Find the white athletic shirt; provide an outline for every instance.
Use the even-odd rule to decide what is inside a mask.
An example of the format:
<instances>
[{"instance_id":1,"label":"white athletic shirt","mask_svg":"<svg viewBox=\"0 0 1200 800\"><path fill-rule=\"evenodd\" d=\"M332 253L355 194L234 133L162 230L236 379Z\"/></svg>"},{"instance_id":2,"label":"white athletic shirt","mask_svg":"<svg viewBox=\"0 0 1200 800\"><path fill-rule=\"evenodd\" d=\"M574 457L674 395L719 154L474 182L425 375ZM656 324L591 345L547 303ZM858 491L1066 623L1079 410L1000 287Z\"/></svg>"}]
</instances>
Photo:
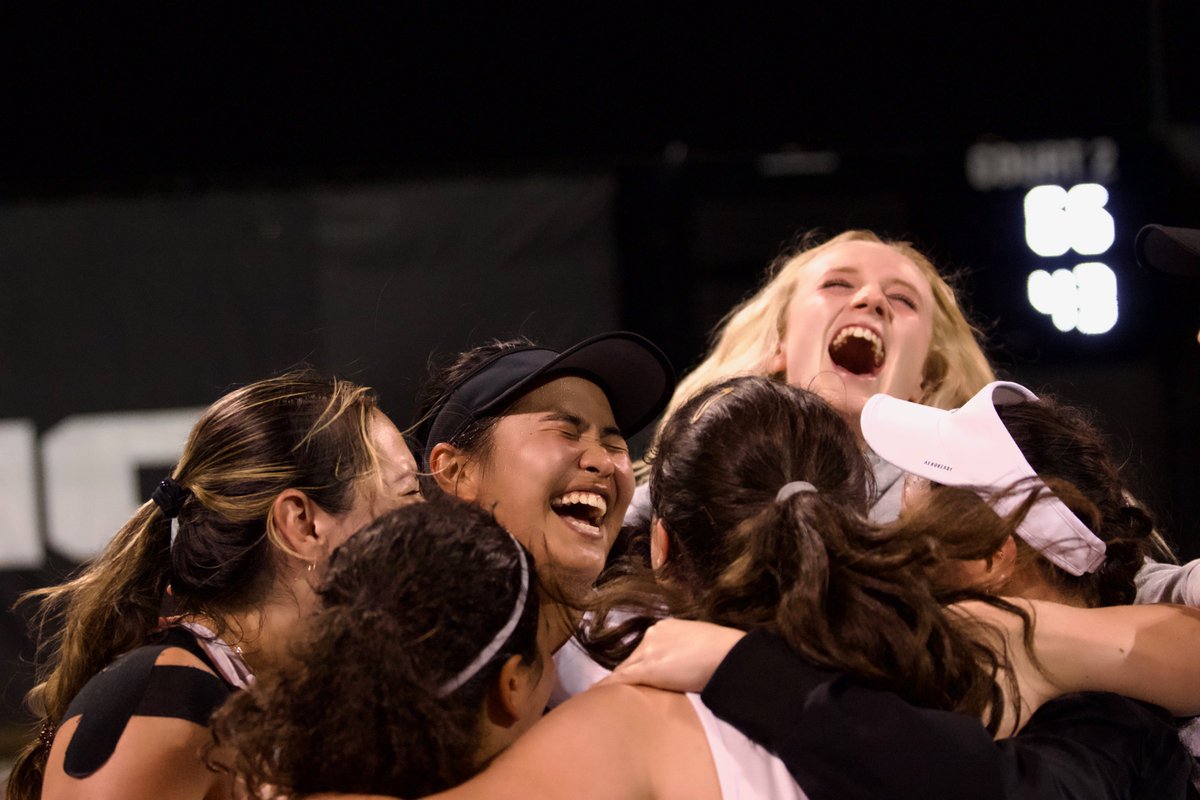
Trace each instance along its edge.
<instances>
[{"instance_id":1,"label":"white athletic shirt","mask_svg":"<svg viewBox=\"0 0 1200 800\"><path fill-rule=\"evenodd\" d=\"M698 694L686 694L701 721L717 771L723 800L808 800L808 797L795 781L782 761L747 737L734 727L716 717L704 704Z\"/></svg>"},{"instance_id":2,"label":"white athletic shirt","mask_svg":"<svg viewBox=\"0 0 1200 800\"><path fill-rule=\"evenodd\" d=\"M553 709L571 697L584 691L612 672L593 660L582 648L573 636L567 643L553 655L556 668L556 681L548 701L548 707Z\"/></svg>"}]
</instances>

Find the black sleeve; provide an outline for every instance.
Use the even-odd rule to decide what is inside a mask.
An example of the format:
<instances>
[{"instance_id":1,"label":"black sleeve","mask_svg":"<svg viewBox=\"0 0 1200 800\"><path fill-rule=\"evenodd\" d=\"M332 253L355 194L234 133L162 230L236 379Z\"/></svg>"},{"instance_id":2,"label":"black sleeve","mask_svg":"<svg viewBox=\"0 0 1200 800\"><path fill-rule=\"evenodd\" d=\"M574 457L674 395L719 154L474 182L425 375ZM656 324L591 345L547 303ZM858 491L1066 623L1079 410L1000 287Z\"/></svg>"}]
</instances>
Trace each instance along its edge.
<instances>
[{"instance_id":1,"label":"black sleeve","mask_svg":"<svg viewBox=\"0 0 1200 800\"><path fill-rule=\"evenodd\" d=\"M1173 728L1159 710L1111 695L1088 694L1052 701L1039 710L1018 737L994 743L980 722L964 715L912 706L894 694L860 685L838 673L814 667L792 651L781 638L762 632L753 632L742 639L717 670L701 698L713 712L779 756L812 800L886 798L945 798L1091 800L1102 798L1183 797L1189 765Z\"/></svg>"}]
</instances>

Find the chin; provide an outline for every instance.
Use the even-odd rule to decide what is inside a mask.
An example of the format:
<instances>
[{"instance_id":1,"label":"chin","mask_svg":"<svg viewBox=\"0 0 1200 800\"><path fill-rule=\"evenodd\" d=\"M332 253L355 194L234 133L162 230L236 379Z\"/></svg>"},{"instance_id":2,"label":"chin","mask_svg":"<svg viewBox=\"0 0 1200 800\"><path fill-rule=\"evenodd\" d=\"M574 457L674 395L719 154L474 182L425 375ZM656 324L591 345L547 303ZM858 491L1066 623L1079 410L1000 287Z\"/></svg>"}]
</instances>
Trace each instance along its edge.
<instances>
[{"instance_id":1,"label":"chin","mask_svg":"<svg viewBox=\"0 0 1200 800\"><path fill-rule=\"evenodd\" d=\"M594 586L605 564L604 559L586 558L576 558L568 560L555 559L552 554L547 565L550 570L540 569L539 572L551 593L558 592L566 595L566 599L580 597Z\"/></svg>"},{"instance_id":2,"label":"chin","mask_svg":"<svg viewBox=\"0 0 1200 800\"><path fill-rule=\"evenodd\" d=\"M841 392L833 397L826 397L835 410L854 427L857 427L861 413L867 401L871 395L854 392Z\"/></svg>"}]
</instances>

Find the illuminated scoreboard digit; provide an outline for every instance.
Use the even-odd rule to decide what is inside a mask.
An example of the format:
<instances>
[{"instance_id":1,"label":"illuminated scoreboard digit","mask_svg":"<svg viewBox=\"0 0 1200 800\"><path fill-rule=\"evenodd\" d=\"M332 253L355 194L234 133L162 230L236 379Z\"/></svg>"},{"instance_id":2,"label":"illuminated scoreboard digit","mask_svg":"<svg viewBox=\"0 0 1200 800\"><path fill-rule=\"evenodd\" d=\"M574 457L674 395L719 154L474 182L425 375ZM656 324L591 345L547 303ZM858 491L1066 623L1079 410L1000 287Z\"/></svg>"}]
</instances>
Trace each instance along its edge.
<instances>
[{"instance_id":1,"label":"illuminated scoreboard digit","mask_svg":"<svg viewBox=\"0 0 1200 800\"><path fill-rule=\"evenodd\" d=\"M1102 182L1116 176L1117 146L1110 138L1054 140L1021 144L1005 142L976 144L967 153L967 177L973 188L982 191L1030 186L1023 199L1024 241L1030 251L1041 261L1026 277L1027 300L1036 311L1049 317L1057 330L1092 335L1110 332L1119 320L1117 273L1100 259L1114 247L1116 224L1108 208L1109 192Z\"/></svg>"},{"instance_id":2,"label":"illuminated scoreboard digit","mask_svg":"<svg viewBox=\"0 0 1200 800\"><path fill-rule=\"evenodd\" d=\"M1024 200L1025 240L1031 251L1042 257L1064 256L1069 250L1083 256L1102 255L1114 245L1116 224L1105 207L1109 197L1107 189L1100 184L1086 183L1067 188L1057 185L1041 185L1030 189ZM1064 332L1075 330L1085 334L1101 334L1112 330L1118 319L1117 283L1115 272L1101 261L1076 264L1071 271L1060 267L1052 273L1039 269L1028 275L1027 292L1030 303L1038 311L1049 316L1057 329Z\"/></svg>"}]
</instances>

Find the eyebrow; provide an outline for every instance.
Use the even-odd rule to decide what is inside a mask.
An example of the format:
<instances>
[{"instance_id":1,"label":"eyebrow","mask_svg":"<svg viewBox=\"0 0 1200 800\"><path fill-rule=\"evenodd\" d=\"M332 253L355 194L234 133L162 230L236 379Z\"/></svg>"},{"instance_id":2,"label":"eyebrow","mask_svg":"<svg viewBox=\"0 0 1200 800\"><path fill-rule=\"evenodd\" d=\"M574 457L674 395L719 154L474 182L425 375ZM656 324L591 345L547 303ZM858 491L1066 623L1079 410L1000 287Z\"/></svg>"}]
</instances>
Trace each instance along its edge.
<instances>
[{"instance_id":1,"label":"eyebrow","mask_svg":"<svg viewBox=\"0 0 1200 800\"><path fill-rule=\"evenodd\" d=\"M844 266L833 267L827 270L826 274L833 273L850 273L856 276L861 275L861 270L855 266L848 265ZM906 279L902 278L894 278L890 284L897 284L907 289L915 294L919 300L921 294L916 286Z\"/></svg>"},{"instance_id":2,"label":"eyebrow","mask_svg":"<svg viewBox=\"0 0 1200 800\"><path fill-rule=\"evenodd\" d=\"M543 413L543 420L561 421L566 422L581 430L585 430L591 427L587 422L577 415L560 408L551 408ZM619 428L615 426L605 426L600 429L600 438L618 437L624 439L623 435Z\"/></svg>"}]
</instances>

